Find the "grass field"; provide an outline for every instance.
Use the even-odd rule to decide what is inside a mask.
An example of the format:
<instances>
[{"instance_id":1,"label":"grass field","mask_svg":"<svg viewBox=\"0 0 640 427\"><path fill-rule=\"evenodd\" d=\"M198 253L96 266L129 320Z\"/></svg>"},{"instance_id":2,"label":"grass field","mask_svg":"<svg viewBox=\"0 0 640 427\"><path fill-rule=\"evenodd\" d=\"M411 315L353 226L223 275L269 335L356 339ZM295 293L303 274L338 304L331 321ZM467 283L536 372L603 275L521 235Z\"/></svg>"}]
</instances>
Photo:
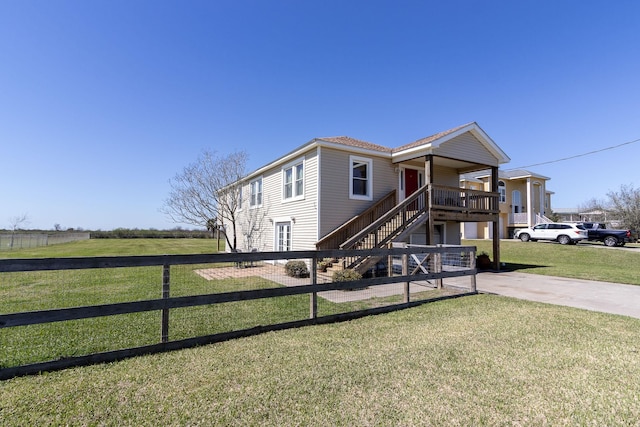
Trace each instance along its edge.
<instances>
[{"instance_id":1,"label":"grass field","mask_svg":"<svg viewBox=\"0 0 640 427\"><path fill-rule=\"evenodd\" d=\"M640 418L640 320L489 295L476 295L348 322L271 333L198 348L0 382L0 425L338 425L637 425ZM555 274L640 284L637 275L638 253L602 248L508 241L502 243L502 256L507 268L538 274ZM86 250L94 255L115 255L165 253L172 249L185 254L181 244L193 245L190 254L211 252L203 242L128 242L96 243L103 248L60 245L53 256L78 256ZM268 317L287 307L266 307L259 310ZM197 315L190 327L208 327L206 319ZM616 270L633 270L603 279L601 269L613 275ZM484 241L466 242L490 253ZM29 253L18 257L48 255Z\"/></svg>"},{"instance_id":2,"label":"grass field","mask_svg":"<svg viewBox=\"0 0 640 427\"><path fill-rule=\"evenodd\" d=\"M0 314L147 300L160 298L162 294L162 266L145 267L4 273L0 274ZM156 344L160 342L161 311L153 311L111 316L0 329L0 368L4 368L88 354ZM310 299L307 294L174 309L170 312L169 339L173 341L261 326L307 319L310 314ZM202 239L140 239L124 240L105 239L76 242L48 247L50 256L78 256L88 253L95 255L115 255L184 253L211 253L212 241ZM171 297L274 288L283 286L267 278L257 276L216 280L208 280L195 273L197 269L229 267L225 264L185 265L171 267ZM317 303L318 315L323 316L403 302L401 295L391 297L338 303L319 298ZM47 247L20 251L23 257L40 257L47 253ZM414 299L439 297L447 291L432 290L412 295Z\"/></svg>"},{"instance_id":3,"label":"grass field","mask_svg":"<svg viewBox=\"0 0 640 427\"><path fill-rule=\"evenodd\" d=\"M501 262L505 263L504 270L516 270L527 273L584 279L629 284L640 285L640 248L635 245L628 245L633 249L629 250L609 248L596 244L560 245L555 243L541 242L522 242L518 240L501 240ZM492 255L492 242L485 240L465 240L463 244L476 246L479 252L484 251Z\"/></svg>"},{"instance_id":4,"label":"grass field","mask_svg":"<svg viewBox=\"0 0 640 427\"><path fill-rule=\"evenodd\" d=\"M109 256L150 255L181 254L204 254L218 252L218 245L224 252L225 242L212 239L94 239L34 248L0 252L0 258L39 258Z\"/></svg>"},{"instance_id":5,"label":"grass field","mask_svg":"<svg viewBox=\"0 0 640 427\"><path fill-rule=\"evenodd\" d=\"M317 326L262 335L198 348L0 382L0 417L2 425L96 425L119 426L181 425L342 426L365 425L474 425L633 426L640 420L640 356L640 320L486 295L478 295L338 324Z\"/></svg>"}]
</instances>

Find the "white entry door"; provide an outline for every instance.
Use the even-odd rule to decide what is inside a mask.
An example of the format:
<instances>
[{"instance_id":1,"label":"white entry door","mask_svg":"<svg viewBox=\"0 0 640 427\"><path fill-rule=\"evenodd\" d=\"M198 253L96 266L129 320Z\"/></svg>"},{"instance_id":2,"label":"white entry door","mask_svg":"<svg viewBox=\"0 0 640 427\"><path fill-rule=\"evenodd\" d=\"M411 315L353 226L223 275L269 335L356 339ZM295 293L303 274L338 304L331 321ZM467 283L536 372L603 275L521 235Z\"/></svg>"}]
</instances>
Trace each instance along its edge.
<instances>
[{"instance_id":1,"label":"white entry door","mask_svg":"<svg viewBox=\"0 0 640 427\"><path fill-rule=\"evenodd\" d=\"M291 222L277 222L275 229L276 233L275 240L275 251L290 251L292 247L291 236Z\"/></svg>"}]
</instances>

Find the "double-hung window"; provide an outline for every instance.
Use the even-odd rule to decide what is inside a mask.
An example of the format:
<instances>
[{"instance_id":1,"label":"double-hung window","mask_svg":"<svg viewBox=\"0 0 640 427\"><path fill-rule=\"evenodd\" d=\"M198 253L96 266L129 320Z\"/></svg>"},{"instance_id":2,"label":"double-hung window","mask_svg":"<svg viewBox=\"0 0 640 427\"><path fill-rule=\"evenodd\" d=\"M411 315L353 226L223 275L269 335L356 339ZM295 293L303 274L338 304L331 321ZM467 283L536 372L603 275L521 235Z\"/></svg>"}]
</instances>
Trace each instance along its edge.
<instances>
[{"instance_id":1,"label":"double-hung window","mask_svg":"<svg viewBox=\"0 0 640 427\"><path fill-rule=\"evenodd\" d=\"M263 195L262 186L262 177L257 179L250 182L250 207L257 207L262 205L262 199Z\"/></svg>"},{"instance_id":2,"label":"double-hung window","mask_svg":"<svg viewBox=\"0 0 640 427\"><path fill-rule=\"evenodd\" d=\"M499 202L502 203L506 203L506 187L504 181L500 181L498 182Z\"/></svg>"},{"instance_id":3,"label":"double-hung window","mask_svg":"<svg viewBox=\"0 0 640 427\"><path fill-rule=\"evenodd\" d=\"M304 162L300 161L300 162L286 166L282 169L283 181L283 200L290 200L299 199L304 197Z\"/></svg>"},{"instance_id":4,"label":"double-hung window","mask_svg":"<svg viewBox=\"0 0 640 427\"><path fill-rule=\"evenodd\" d=\"M373 196L372 195L373 182L372 173L372 160L370 159L353 156L350 156L350 180L349 184L350 194L350 198L355 199L368 200L372 200Z\"/></svg>"}]
</instances>

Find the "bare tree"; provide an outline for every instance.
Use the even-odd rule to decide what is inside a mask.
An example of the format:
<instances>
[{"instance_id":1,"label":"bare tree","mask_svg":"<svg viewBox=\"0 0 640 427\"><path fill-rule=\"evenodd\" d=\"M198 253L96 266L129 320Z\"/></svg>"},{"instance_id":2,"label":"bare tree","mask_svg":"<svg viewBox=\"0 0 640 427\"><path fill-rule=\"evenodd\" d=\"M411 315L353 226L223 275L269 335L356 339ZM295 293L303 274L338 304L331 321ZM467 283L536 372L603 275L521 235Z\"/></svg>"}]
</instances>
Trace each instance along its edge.
<instances>
[{"instance_id":1,"label":"bare tree","mask_svg":"<svg viewBox=\"0 0 640 427\"><path fill-rule=\"evenodd\" d=\"M28 223L28 214L22 214L17 216L11 217L9 220L12 232L9 246L12 250L14 243L15 235L16 231L20 230L22 226Z\"/></svg>"},{"instance_id":2,"label":"bare tree","mask_svg":"<svg viewBox=\"0 0 640 427\"><path fill-rule=\"evenodd\" d=\"M595 198L592 198L578 207L581 220L590 221L605 221L607 214L608 210L606 201Z\"/></svg>"},{"instance_id":3,"label":"bare tree","mask_svg":"<svg viewBox=\"0 0 640 427\"><path fill-rule=\"evenodd\" d=\"M263 207L247 210L239 227L246 243L246 250L258 249L257 244L261 242L268 214L268 210L265 206L268 206L268 203L263 206Z\"/></svg>"},{"instance_id":4,"label":"bare tree","mask_svg":"<svg viewBox=\"0 0 640 427\"><path fill-rule=\"evenodd\" d=\"M211 227L211 224L229 223L233 230L233 242L229 241L228 233L224 233L227 243L232 250L236 250L237 246L236 232L237 224L237 215L241 205L241 181L246 173L247 153L243 151L235 152L223 157L211 151L204 151L195 162L186 167L170 181L171 191L161 211L170 217L174 222L181 222L204 227Z\"/></svg>"},{"instance_id":5,"label":"bare tree","mask_svg":"<svg viewBox=\"0 0 640 427\"><path fill-rule=\"evenodd\" d=\"M634 230L640 230L640 189L635 188L631 185L621 185L620 190L616 192L611 190L607 195L609 199L611 212L614 217L621 222L624 227Z\"/></svg>"},{"instance_id":6,"label":"bare tree","mask_svg":"<svg viewBox=\"0 0 640 427\"><path fill-rule=\"evenodd\" d=\"M28 215L26 214L20 214L22 215L15 216L10 218L9 221L11 226L11 230L15 232L16 231L20 230L22 226L27 224L28 222Z\"/></svg>"}]
</instances>

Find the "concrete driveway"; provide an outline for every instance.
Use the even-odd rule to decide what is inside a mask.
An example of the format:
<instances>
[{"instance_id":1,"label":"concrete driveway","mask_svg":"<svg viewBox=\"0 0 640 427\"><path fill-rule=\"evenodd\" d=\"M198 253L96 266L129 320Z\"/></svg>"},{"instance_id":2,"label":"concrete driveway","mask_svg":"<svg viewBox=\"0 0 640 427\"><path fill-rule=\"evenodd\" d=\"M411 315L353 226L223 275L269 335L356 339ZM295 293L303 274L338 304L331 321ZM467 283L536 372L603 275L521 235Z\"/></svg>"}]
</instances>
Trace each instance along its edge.
<instances>
[{"instance_id":1,"label":"concrete driveway","mask_svg":"<svg viewBox=\"0 0 640 427\"><path fill-rule=\"evenodd\" d=\"M482 272L477 275L477 292L489 293L533 301L573 307L640 318L640 286L603 282L547 276L515 272Z\"/></svg>"}]
</instances>

